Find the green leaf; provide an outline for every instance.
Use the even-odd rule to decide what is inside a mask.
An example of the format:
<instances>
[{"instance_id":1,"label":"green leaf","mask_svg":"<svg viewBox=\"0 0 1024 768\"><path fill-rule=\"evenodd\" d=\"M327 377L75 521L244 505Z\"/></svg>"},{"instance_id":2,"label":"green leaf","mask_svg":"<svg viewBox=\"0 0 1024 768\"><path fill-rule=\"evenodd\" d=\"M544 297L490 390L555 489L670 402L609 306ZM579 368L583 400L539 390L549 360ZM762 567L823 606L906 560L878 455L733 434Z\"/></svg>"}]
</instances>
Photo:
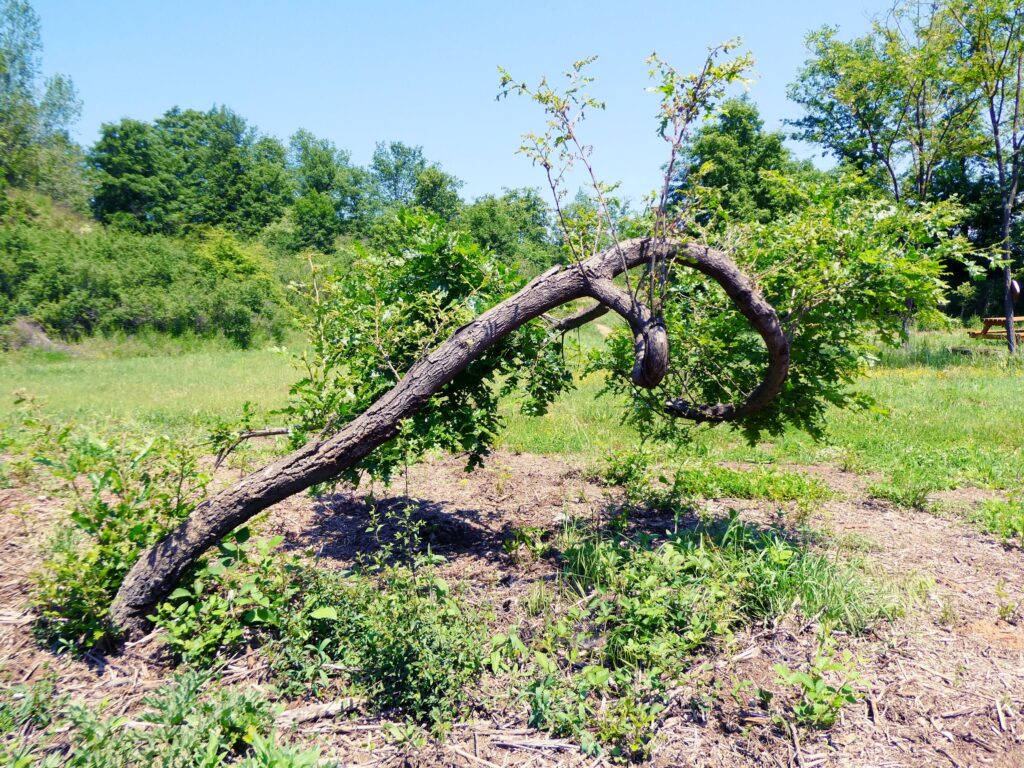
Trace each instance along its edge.
<instances>
[{"instance_id":1,"label":"green leaf","mask_svg":"<svg viewBox=\"0 0 1024 768\"><path fill-rule=\"evenodd\" d=\"M334 607L327 606L316 609L310 613L310 618L315 619L337 621L339 617L337 611Z\"/></svg>"}]
</instances>

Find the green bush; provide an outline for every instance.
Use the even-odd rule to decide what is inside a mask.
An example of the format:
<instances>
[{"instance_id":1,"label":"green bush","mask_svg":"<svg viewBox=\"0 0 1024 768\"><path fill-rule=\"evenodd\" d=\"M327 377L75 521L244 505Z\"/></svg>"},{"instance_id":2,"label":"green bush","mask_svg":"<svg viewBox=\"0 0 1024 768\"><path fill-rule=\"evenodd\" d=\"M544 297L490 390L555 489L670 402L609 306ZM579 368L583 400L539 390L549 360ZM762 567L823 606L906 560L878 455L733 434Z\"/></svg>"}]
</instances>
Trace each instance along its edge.
<instances>
[{"instance_id":1,"label":"green bush","mask_svg":"<svg viewBox=\"0 0 1024 768\"><path fill-rule=\"evenodd\" d=\"M25 217L0 225L0 326L26 315L42 325L47 332L69 341L96 334L129 333L150 330L171 334L222 335L244 348L259 338L280 339L284 325L284 296L270 263L256 247L245 246L227 234L212 230L189 242L158 236L147 237L89 224L75 231Z\"/></svg>"},{"instance_id":2,"label":"green bush","mask_svg":"<svg viewBox=\"0 0 1024 768\"><path fill-rule=\"evenodd\" d=\"M82 650L113 640L117 634L108 617L109 606L123 579L141 551L156 542L191 512L204 490L207 477L198 471L195 455L164 438L156 438L143 445L109 442L66 426L58 429L42 421L31 422L37 430L33 451L36 462L43 465L62 482L70 502L69 525L59 525L40 568L34 575L31 601L38 616L36 631L41 640L60 647Z\"/></svg>"}]
</instances>

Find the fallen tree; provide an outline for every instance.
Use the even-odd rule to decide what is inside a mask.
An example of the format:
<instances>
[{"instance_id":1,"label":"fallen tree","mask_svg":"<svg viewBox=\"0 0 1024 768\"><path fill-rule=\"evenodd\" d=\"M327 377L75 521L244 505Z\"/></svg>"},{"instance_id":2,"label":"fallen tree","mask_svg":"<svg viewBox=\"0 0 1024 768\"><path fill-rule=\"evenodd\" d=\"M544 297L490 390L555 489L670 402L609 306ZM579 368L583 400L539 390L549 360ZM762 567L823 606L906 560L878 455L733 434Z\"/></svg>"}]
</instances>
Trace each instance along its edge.
<instances>
[{"instance_id":1,"label":"fallen tree","mask_svg":"<svg viewBox=\"0 0 1024 768\"><path fill-rule=\"evenodd\" d=\"M661 383L669 364L668 336L663 322L642 302L614 282L615 277L632 268L672 262L689 267L716 281L765 343L769 358L762 382L738 403L689 403L679 399L666 403L666 412L698 421L721 422L740 418L764 408L781 390L790 366L790 346L776 312L728 256L707 247L659 239L641 238L625 241L572 266L552 268L453 333L446 341L414 364L394 387L331 437L312 439L299 449L276 460L199 505L179 527L143 554L124 580L110 609L111 620L125 636L136 635L146 627L147 617L197 559L225 535L271 505L315 485L333 480L397 434L401 425L484 352L515 330L563 305L584 298L595 299L597 307L555 322L555 330L566 330L587 323L607 309L618 314L628 323L634 338L633 384L650 389Z\"/></svg>"}]
</instances>

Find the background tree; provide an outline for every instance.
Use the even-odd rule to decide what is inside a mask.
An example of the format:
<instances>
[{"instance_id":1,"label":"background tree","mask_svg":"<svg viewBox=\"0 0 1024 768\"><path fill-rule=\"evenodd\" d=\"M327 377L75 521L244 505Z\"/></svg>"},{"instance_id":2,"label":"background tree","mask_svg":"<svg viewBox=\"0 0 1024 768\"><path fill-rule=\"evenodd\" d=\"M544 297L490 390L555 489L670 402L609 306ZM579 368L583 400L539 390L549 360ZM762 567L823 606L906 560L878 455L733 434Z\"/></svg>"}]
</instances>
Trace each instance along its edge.
<instances>
[{"instance_id":1,"label":"background tree","mask_svg":"<svg viewBox=\"0 0 1024 768\"><path fill-rule=\"evenodd\" d=\"M99 221L142 233L173 232L178 228L181 218L177 204L180 182L175 171L177 160L165 143L164 136L150 124L126 118L115 124L104 124L101 128L101 136L89 154L89 162L96 171L96 184L91 202L93 213Z\"/></svg>"},{"instance_id":2,"label":"background tree","mask_svg":"<svg viewBox=\"0 0 1024 768\"><path fill-rule=\"evenodd\" d=\"M811 54L790 90L790 98L805 108L805 116L793 122L797 138L820 144L835 157L869 174L896 199L931 200L931 184L936 170L943 162L955 162L976 149L977 93L959 80L952 51L957 37L947 18L912 1L898 4L885 19L874 22L870 33L847 43L838 39L837 29L827 27L810 33L806 41Z\"/></svg>"},{"instance_id":3,"label":"background tree","mask_svg":"<svg viewBox=\"0 0 1024 768\"><path fill-rule=\"evenodd\" d=\"M368 224L373 197L369 175L362 169L351 165L349 154L326 139L319 139L308 131L300 130L291 137L289 149L289 165L297 197L291 209L296 231L295 247L300 248L314 248L326 253L333 251L336 238L342 234L353 234L365 232Z\"/></svg>"},{"instance_id":4,"label":"background tree","mask_svg":"<svg viewBox=\"0 0 1024 768\"><path fill-rule=\"evenodd\" d=\"M35 188L78 207L85 204L85 187L81 172L81 150L70 137L69 129L79 117L81 104L70 78L59 74L42 81L41 66L42 47L39 20L30 4L21 0L1 0L0 5L0 172L5 182L17 187Z\"/></svg>"},{"instance_id":5,"label":"background tree","mask_svg":"<svg viewBox=\"0 0 1024 768\"><path fill-rule=\"evenodd\" d=\"M849 42L839 40L835 28L823 28L807 36L811 55L790 89L790 97L805 108L805 116L793 122L799 139L818 143L843 163L861 170L897 202L908 200L920 202L959 196L959 190L949 187L953 180L969 181L977 166L970 160L979 153L978 91L960 76L957 55L959 33L950 16L935 6L910 0L898 3L886 17L874 22L868 34ZM946 265L960 281L968 279L969 271L957 262ZM909 302L904 322L908 329L915 307ZM981 230L968 230L976 237Z\"/></svg>"},{"instance_id":6,"label":"background tree","mask_svg":"<svg viewBox=\"0 0 1024 768\"><path fill-rule=\"evenodd\" d=\"M100 139L89 160L97 172L96 198L103 201L94 210L101 221L125 224L134 219L132 227L141 231L159 231L172 234L202 226L220 226L250 236L281 216L292 200L291 182L286 169L286 150L277 139L260 135L242 117L222 106L204 112L174 108L163 115L146 130L129 120L103 126Z\"/></svg>"},{"instance_id":7,"label":"background tree","mask_svg":"<svg viewBox=\"0 0 1024 768\"><path fill-rule=\"evenodd\" d=\"M462 181L435 166L428 166L419 172L416 178L416 185L413 200L414 204L435 214L445 221L452 221L457 217L462 207L463 203L458 191L464 185Z\"/></svg>"},{"instance_id":8,"label":"background tree","mask_svg":"<svg viewBox=\"0 0 1024 768\"><path fill-rule=\"evenodd\" d=\"M457 192L462 185L462 181L445 172L435 163L427 162L421 146L409 146L401 142L379 143L376 146L369 168L383 208L418 205L447 221L454 219L463 204Z\"/></svg>"},{"instance_id":9,"label":"background tree","mask_svg":"<svg viewBox=\"0 0 1024 768\"><path fill-rule=\"evenodd\" d=\"M687 204L702 223L707 223L712 216L727 221L770 221L793 209L795 200L785 197L783 187L770 181L766 174L774 173L791 174L799 173L814 174L810 162L798 163L785 145L783 132L766 132L756 105L745 96L727 100L721 105L713 121L701 127L685 145L681 154L679 169L673 181L673 197L676 204ZM715 210L699 211L705 205Z\"/></svg>"},{"instance_id":10,"label":"background tree","mask_svg":"<svg viewBox=\"0 0 1024 768\"><path fill-rule=\"evenodd\" d=\"M1017 351L1014 318L1013 274L1014 250L1011 238L1017 206L1024 155L1024 44L1024 4L1019 0L949 0L942 10L958 25L961 35L958 46L961 81L979 93L987 131L988 147L984 157L992 170L999 201L999 235L996 249L1002 262L1004 296L1003 305L1008 348L1012 354Z\"/></svg>"},{"instance_id":11,"label":"background tree","mask_svg":"<svg viewBox=\"0 0 1024 768\"><path fill-rule=\"evenodd\" d=\"M383 204L387 206L402 205L410 205L414 203L419 174L428 166L421 146L409 146L401 142L378 142L372 157L369 169L376 184Z\"/></svg>"},{"instance_id":12,"label":"background tree","mask_svg":"<svg viewBox=\"0 0 1024 768\"><path fill-rule=\"evenodd\" d=\"M462 210L458 221L485 250L505 256L527 273L550 267L558 258L551 232L551 223L546 203L534 188L506 190L501 196L484 195Z\"/></svg>"}]
</instances>

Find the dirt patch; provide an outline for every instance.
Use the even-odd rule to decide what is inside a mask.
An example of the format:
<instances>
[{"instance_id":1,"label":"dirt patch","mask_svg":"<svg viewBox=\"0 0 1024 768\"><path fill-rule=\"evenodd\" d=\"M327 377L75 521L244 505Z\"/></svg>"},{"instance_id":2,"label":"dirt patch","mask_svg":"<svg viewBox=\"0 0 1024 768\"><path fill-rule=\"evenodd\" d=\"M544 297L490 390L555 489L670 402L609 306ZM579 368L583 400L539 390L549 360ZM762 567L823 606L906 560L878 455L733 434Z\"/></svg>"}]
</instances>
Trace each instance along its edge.
<instances>
[{"instance_id":1,"label":"dirt patch","mask_svg":"<svg viewBox=\"0 0 1024 768\"><path fill-rule=\"evenodd\" d=\"M1001 622L995 622L984 620L977 620L969 623L960 628L960 632L981 638L996 647L1013 651L1024 651L1024 632L1020 628Z\"/></svg>"},{"instance_id":2,"label":"dirt patch","mask_svg":"<svg viewBox=\"0 0 1024 768\"><path fill-rule=\"evenodd\" d=\"M873 542L864 556L876 577L916 589L921 596L908 609L907 616L861 637L841 637L842 646L854 651L865 686L864 700L843 710L841 721L828 733L788 733L757 717L750 687L775 685L775 664L798 668L814 653L818 627L812 622L748 628L709 657L696 659L691 674L673 694L661 720L652 766L917 766L1024 766L1024 629L1003 619L1011 605L1024 601L1024 555L956 520L898 508L867 496L865 478L828 467L785 467L814 475L840 495L812 514L811 526L828 531L819 545L844 548L834 542L861 540ZM324 567L347 568L360 556L385 545L394 531L367 532L372 513L400 508L422 524L425 545L448 559L442 574L465 585L467 599L493 606L495 631L524 619L523 603L535 583L555 577L557 563L503 545L516 530L555 531L567 517L600 518L614 506L615 494L591 482L580 466L554 458L498 452L483 469L468 475L458 458L438 458L415 468L389 488L365 488L320 499L297 496L273 507L261 525L262 532L284 535L283 547L318 560ZM36 679L48 667L58 675L59 691L93 704L103 698L117 702L109 713L130 715L140 708L140 698L169 676L153 638L129 648L120 656L72 661L39 648L31 638L31 614L26 606L27 573L38 564L37 547L60 517L59 501L0 490L0 553L5 561L0 583L0 662L15 683ZM455 728L447 741L408 751L395 746L379 718L327 719L304 724L288 737L317 747L343 765L600 766L606 761L578 753L574 745L528 728L528 705L508 697L508 691L481 691L476 718ZM707 505L713 515L736 509L748 521L774 524L785 519L785 504L718 499ZM259 676L252 656L227 668L227 680L241 683ZM703 693L717 691L711 709L693 706ZM641 522L652 531L669 523L654 516Z\"/></svg>"},{"instance_id":3,"label":"dirt patch","mask_svg":"<svg viewBox=\"0 0 1024 768\"><path fill-rule=\"evenodd\" d=\"M65 344L51 339L41 325L24 317L18 317L8 325L0 327L0 349L12 350L31 349L38 349L46 351L66 351L70 348Z\"/></svg>"}]
</instances>

